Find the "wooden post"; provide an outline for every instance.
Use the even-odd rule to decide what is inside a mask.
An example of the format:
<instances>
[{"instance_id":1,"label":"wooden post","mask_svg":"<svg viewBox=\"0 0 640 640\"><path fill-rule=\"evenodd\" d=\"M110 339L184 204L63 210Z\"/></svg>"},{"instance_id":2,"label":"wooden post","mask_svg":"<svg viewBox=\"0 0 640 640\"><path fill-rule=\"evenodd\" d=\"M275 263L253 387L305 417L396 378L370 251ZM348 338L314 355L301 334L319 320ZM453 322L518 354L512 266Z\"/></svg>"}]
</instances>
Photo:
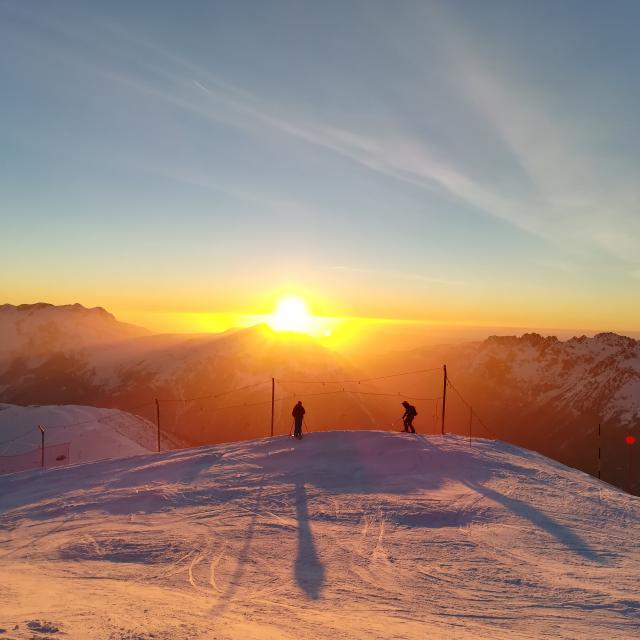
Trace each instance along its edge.
<instances>
[{"instance_id":1,"label":"wooden post","mask_svg":"<svg viewBox=\"0 0 640 640\"><path fill-rule=\"evenodd\" d=\"M433 418L433 421L434 435L437 431L438 411L438 404L439 400L437 397L435 400L435 406Z\"/></svg>"},{"instance_id":2,"label":"wooden post","mask_svg":"<svg viewBox=\"0 0 640 640\"><path fill-rule=\"evenodd\" d=\"M274 422L275 400L275 378L272 377L272 382L271 405L271 415L270 434L272 438L274 435Z\"/></svg>"},{"instance_id":3,"label":"wooden post","mask_svg":"<svg viewBox=\"0 0 640 640\"><path fill-rule=\"evenodd\" d=\"M44 470L45 464L45 430L43 426L42 425L38 425L38 429L40 430L41 434L41 468L43 468Z\"/></svg>"},{"instance_id":4,"label":"wooden post","mask_svg":"<svg viewBox=\"0 0 640 640\"><path fill-rule=\"evenodd\" d=\"M448 380L447 379L447 368L446 363L443 367L444 372L443 381L443 394L442 398L443 404L442 410L441 431L441 435L445 435L445 423L446 401L446 396Z\"/></svg>"},{"instance_id":5,"label":"wooden post","mask_svg":"<svg viewBox=\"0 0 640 640\"><path fill-rule=\"evenodd\" d=\"M597 470L598 474L598 479L601 479L601 425L602 424L598 423L598 466Z\"/></svg>"},{"instance_id":6,"label":"wooden post","mask_svg":"<svg viewBox=\"0 0 640 640\"><path fill-rule=\"evenodd\" d=\"M629 453L628 456L628 492L633 495L633 450L634 444L629 443L628 448Z\"/></svg>"},{"instance_id":7,"label":"wooden post","mask_svg":"<svg viewBox=\"0 0 640 640\"><path fill-rule=\"evenodd\" d=\"M160 408L159 401L156 397L155 401L156 407L157 430L157 451L160 452L161 450L161 437L160 414Z\"/></svg>"}]
</instances>

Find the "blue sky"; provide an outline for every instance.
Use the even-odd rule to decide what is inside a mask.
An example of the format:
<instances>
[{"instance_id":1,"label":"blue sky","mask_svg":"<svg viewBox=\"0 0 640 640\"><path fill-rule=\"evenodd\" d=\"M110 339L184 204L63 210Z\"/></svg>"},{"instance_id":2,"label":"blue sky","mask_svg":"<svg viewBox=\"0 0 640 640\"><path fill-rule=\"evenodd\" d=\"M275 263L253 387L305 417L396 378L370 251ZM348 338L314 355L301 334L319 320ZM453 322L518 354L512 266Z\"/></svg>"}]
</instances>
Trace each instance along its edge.
<instances>
[{"instance_id":1,"label":"blue sky","mask_svg":"<svg viewBox=\"0 0 640 640\"><path fill-rule=\"evenodd\" d=\"M637 27L640 9L638 2L192 2L37 2L0 0L0 214L3 224L1 270L11 276L0 290L9 303L42 300L102 304L127 317L174 312L259 311L273 291L290 288L310 293L324 313L423 319L431 321L635 329L640 317L640 184L637 178L640 143Z\"/></svg>"}]
</instances>

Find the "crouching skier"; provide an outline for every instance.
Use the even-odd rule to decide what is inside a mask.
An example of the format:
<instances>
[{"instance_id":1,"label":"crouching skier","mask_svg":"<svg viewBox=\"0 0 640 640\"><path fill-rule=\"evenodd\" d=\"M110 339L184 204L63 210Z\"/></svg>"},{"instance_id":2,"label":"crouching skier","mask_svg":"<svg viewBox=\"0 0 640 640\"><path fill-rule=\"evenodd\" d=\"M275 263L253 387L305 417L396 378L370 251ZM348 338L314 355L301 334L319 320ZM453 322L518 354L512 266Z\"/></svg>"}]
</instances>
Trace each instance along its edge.
<instances>
[{"instance_id":1,"label":"crouching skier","mask_svg":"<svg viewBox=\"0 0 640 640\"><path fill-rule=\"evenodd\" d=\"M292 415L294 419L294 437L301 439L302 437L302 427L303 419L305 414L305 410L300 400L294 407L292 411Z\"/></svg>"},{"instance_id":2,"label":"crouching skier","mask_svg":"<svg viewBox=\"0 0 640 640\"><path fill-rule=\"evenodd\" d=\"M405 411L402 417L404 427L403 431L405 432L416 433L415 429L413 426L413 420L417 415L417 411L415 407L406 401L403 401L402 404L405 409Z\"/></svg>"}]
</instances>

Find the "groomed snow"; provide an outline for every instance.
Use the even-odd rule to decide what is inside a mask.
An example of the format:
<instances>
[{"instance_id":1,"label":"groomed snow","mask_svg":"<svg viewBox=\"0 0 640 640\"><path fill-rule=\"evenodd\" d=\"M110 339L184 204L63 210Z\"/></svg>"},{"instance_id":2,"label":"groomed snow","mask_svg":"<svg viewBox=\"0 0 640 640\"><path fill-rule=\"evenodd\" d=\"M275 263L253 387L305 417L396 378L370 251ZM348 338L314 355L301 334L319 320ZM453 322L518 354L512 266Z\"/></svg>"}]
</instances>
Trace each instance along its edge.
<instances>
[{"instance_id":1,"label":"groomed snow","mask_svg":"<svg viewBox=\"0 0 640 640\"><path fill-rule=\"evenodd\" d=\"M63 638L123 640L362 638L525 639L535 638L626 639L640 637L640 541L640 500L534 453L500 443L454 437L427 437L377 432L310 433L301 443L285 437L150 455L0 477L0 625L2 638Z\"/></svg>"}]
</instances>

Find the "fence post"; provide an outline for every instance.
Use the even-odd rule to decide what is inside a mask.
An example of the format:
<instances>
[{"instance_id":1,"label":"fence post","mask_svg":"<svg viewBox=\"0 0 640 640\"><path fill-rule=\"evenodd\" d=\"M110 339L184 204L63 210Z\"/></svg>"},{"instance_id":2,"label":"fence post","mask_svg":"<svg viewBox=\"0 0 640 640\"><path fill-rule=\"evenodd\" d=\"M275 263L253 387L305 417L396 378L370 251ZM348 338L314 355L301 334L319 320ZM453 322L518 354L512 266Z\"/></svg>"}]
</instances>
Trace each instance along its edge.
<instances>
[{"instance_id":1,"label":"fence post","mask_svg":"<svg viewBox=\"0 0 640 640\"><path fill-rule=\"evenodd\" d=\"M441 431L441 435L445 435L445 423L446 401L446 396L448 380L447 379L447 367L445 363L443 367L444 372L443 381L443 398L442 396L443 402L442 412Z\"/></svg>"},{"instance_id":2,"label":"fence post","mask_svg":"<svg viewBox=\"0 0 640 640\"><path fill-rule=\"evenodd\" d=\"M160 408L159 401L156 397L155 401L156 407L157 430L157 451L160 452L161 450L161 438L160 415Z\"/></svg>"},{"instance_id":3,"label":"fence post","mask_svg":"<svg viewBox=\"0 0 640 640\"><path fill-rule=\"evenodd\" d=\"M632 461L633 461L632 454L632 445L629 443L628 448L629 453L628 454L628 491L631 495L633 486L632 479L632 470L633 466Z\"/></svg>"},{"instance_id":4,"label":"fence post","mask_svg":"<svg viewBox=\"0 0 640 640\"><path fill-rule=\"evenodd\" d=\"M274 421L275 399L275 379L276 378L272 377L272 381L271 404L271 415L270 434L272 438L274 435Z\"/></svg>"},{"instance_id":5,"label":"fence post","mask_svg":"<svg viewBox=\"0 0 640 640\"><path fill-rule=\"evenodd\" d=\"M601 425L602 424L598 423L598 463L597 469L598 475L598 479L601 479Z\"/></svg>"},{"instance_id":6,"label":"fence post","mask_svg":"<svg viewBox=\"0 0 640 640\"><path fill-rule=\"evenodd\" d=\"M44 470L45 464L45 430L43 426L42 425L38 425L38 429L40 430L41 434L41 468L43 468Z\"/></svg>"}]
</instances>

